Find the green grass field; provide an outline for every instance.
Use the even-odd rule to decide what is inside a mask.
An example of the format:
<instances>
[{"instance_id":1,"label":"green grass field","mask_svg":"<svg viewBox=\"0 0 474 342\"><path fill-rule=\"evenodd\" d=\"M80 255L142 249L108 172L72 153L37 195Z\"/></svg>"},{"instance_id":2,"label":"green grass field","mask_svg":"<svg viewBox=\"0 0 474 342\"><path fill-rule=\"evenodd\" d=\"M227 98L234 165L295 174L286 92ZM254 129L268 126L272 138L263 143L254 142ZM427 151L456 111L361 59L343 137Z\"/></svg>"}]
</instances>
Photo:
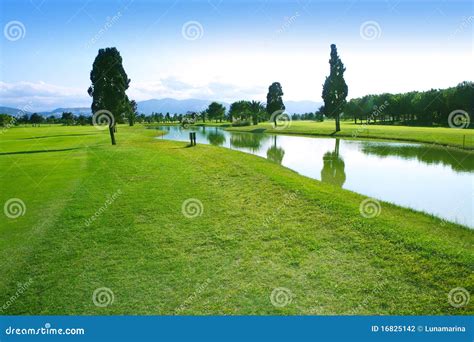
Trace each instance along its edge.
<instances>
[{"instance_id":1,"label":"green grass field","mask_svg":"<svg viewBox=\"0 0 474 342\"><path fill-rule=\"evenodd\" d=\"M274 129L272 123L266 122L261 123L257 126L233 127L226 128L230 130L252 132L260 132L289 134L335 136L344 137L367 138L399 140L438 144L441 145L467 149L474 149L474 130L470 129L438 128L379 125L363 125L345 121L341 122L341 131L335 134L335 125L334 121L317 122L311 121L292 121L287 128L282 125Z\"/></svg>"},{"instance_id":2,"label":"green grass field","mask_svg":"<svg viewBox=\"0 0 474 342\"><path fill-rule=\"evenodd\" d=\"M90 127L57 127L11 128L0 137L0 198L2 206L11 198L22 199L26 209L18 218L0 217L0 259L2 274L0 278L0 314L183 314L200 315L223 314L331 315L338 314L434 314L465 315L474 313L472 301L465 307L455 308L448 301L448 293L459 286L473 292L474 231L421 213L382 202L380 216L365 219L359 212L360 203L366 197L301 176L290 170L255 156L222 148L204 145L188 148L185 143L154 139L158 131L135 127L119 126L117 136L118 146L111 146L107 132ZM94 305L93 291L105 287L112 291L114 300L104 307ZM182 204L189 199L197 199L202 205L196 217L188 217L195 212L182 212ZM273 305L270 296L278 288L284 288L284 306ZM439 134L451 142L455 131L441 129ZM299 123L293 123L294 133L304 133L304 127L298 132ZM344 124L343 133L350 127Z\"/></svg>"}]
</instances>

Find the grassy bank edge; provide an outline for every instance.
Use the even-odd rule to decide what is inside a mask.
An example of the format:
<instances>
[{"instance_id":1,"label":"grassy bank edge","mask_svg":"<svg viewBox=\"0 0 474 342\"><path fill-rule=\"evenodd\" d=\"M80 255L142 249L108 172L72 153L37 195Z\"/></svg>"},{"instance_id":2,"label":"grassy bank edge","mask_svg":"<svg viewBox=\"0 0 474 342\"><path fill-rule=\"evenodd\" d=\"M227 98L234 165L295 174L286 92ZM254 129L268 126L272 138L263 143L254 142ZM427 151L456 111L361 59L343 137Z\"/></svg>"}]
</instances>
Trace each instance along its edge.
<instances>
[{"instance_id":1,"label":"grassy bank edge","mask_svg":"<svg viewBox=\"0 0 474 342\"><path fill-rule=\"evenodd\" d=\"M441 143L436 141L416 139L407 138L387 137L376 135L368 135L360 134L355 137L350 134L343 133L331 134L312 132L304 133L306 132L295 132L262 128L258 128L254 130L245 129L245 127L225 127L224 129L228 131L252 133L261 133L293 136L314 137L324 137L339 138L347 140L379 140L397 142L410 142L436 146L441 147L452 148L457 150L461 150L465 152L470 152L474 153L474 146L463 146L455 144L451 144ZM258 127L256 126L246 126L249 127Z\"/></svg>"},{"instance_id":2,"label":"grassy bank edge","mask_svg":"<svg viewBox=\"0 0 474 342\"><path fill-rule=\"evenodd\" d=\"M402 138L390 135L390 132L387 132L388 136L383 136L376 133L369 134L359 133L355 137L352 133L346 133L342 131L337 133L333 132L329 133L321 132L308 132L293 130L291 128L279 129L275 129L266 127L261 124L257 126L249 126L233 127L228 123L205 123L200 122L191 126L202 127L220 127L227 131L250 133L261 133L283 135L309 137L326 137L339 138L347 140L377 140L397 142L409 142L430 145L434 145L437 147L450 148L467 152L474 152L474 146L469 143L463 147L461 144L440 142L433 139ZM161 126L176 126L180 123L159 123L154 124L147 124L148 127ZM404 129L419 128L419 127L399 126L388 126L391 127L398 127L402 130ZM380 128L385 126L378 125L370 126ZM431 128L429 127L421 127L422 128ZM467 140L472 139L470 136Z\"/></svg>"}]
</instances>

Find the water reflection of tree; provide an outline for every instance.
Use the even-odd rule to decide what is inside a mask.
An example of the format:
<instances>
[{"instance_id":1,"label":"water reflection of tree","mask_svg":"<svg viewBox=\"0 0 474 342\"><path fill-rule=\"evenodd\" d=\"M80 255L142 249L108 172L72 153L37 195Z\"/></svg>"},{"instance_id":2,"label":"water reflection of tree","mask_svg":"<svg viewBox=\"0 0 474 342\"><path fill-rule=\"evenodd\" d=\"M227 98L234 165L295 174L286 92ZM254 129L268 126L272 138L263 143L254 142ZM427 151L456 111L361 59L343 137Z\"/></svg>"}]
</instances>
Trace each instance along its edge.
<instances>
[{"instance_id":1,"label":"water reflection of tree","mask_svg":"<svg viewBox=\"0 0 474 342\"><path fill-rule=\"evenodd\" d=\"M276 142L277 138L275 134L273 137L273 144L267 151L267 159L276 163L281 164L284 156L285 152L282 147L277 147Z\"/></svg>"},{"instance_id":2,"label":"water reflection of tree","mask_svg":"<svg viewBox=\"0 0 474 342\"><path fill-rule=\"evenodd\" d=\"M252 133L248 133L232 132L231 134L230 141L231 147L242 148L247 148L254 152L258 151L261 147L263 140L267 138L264 134Z\"/></svg>"},{"instance_id":3,"label":"water reflection of tree","mask_svg":"<svg viewBox=\"0 0 474 342\"><path fill-rule=\"evenodd\" d=\"M443 147L420 145L414 145L396 144L384 143L380 144L369 142L364 142L362 150L365 154L374 155L381 157L397 156L406 159L414 159L427 164L440 164L450 166L455 171L466 171L470 172L474 171L474 159L471 152L467 152L454 149L447 149Z\"/></svg>"},{"instance_id":4,"label":"water reflection of tree","mask_svg":"<svg viewBox=\"0 0 474 342\"><path fill-rule=\"evenodd\" d=\"M223 135L216 126L215 131L212 131L207 134L207 138L210 144L217 146L221 146L225 143L226 139L224 133Z\"/></svg>"},{"instance_id":5,"label":"water reflection of tree","mask_svg":"<svg viewBox=\"0 0 474 342\"><path fill-rule=\"evenodd\" d=\"M339 139L336 139L334 152L328 152L324 154L323 159L323 168L321 171L321 180L326 183L329 183L339 187L342 187L346 179L345 170L345 165L343 159L339 155Z\"/></svg>"}]
</instances>

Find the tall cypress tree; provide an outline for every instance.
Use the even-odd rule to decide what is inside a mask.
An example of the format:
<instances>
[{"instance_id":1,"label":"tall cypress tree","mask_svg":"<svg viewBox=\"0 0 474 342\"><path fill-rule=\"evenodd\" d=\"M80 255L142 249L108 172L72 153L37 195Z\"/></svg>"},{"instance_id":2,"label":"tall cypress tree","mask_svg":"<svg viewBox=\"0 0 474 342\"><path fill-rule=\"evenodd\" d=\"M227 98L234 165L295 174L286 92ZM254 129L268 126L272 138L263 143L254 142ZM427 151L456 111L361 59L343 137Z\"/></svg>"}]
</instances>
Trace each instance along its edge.
<instances>
[{"instance_id":1,"label":"tall cypress tree","mask_svg":"<svg viewBox=\"0 0 474 342\"><path fill-rule=\"evenodd\" d=\"M122 58L118 50L114 47L99 50L98 54L94 61L92 70L90 74L91 85L88 90L89 95L93 98L91 108L93 114L99 111L107 111L111 113L112 117L108 118L110 136L111 136L112 145L116 144L114 135L116 122L121 119L122 113L127 113L130 108L130 102L125 92L128 89L130 81L122 65Z\"/></svg>"},{"instance_id":2,"label":"tall cypress tree","mask_svg":"<svg viewBox=\"0 0 474 342\"><path fill-rule=\"evenodd\" d=\"M266 110L268 114L269 118L274 119L274 124L276 127L277 123L278 115L274 115L276 111L281 111L285 110L285 106L283 103L282 97L284 94L282 90L281 84L279 82L275 82L270 85L267 95L267 99Z\"/></svg>"},{"instance_id":3,"label":"tall cypress tree","mask_svg":"<svg viewBox=\"0 0 474 342\"><path fill-rule=\"evenodd\" d=\"M345 69L344 65L338 55L336 45L332 43L329 63L330 65L330 74L325 81L323 87L322 97L324 101L324 110L326 116L335 118L336 126L336 132L340 131L340 114L343 110L348 92L348 88L343 76Z\"/></svg>"}]
</instances>

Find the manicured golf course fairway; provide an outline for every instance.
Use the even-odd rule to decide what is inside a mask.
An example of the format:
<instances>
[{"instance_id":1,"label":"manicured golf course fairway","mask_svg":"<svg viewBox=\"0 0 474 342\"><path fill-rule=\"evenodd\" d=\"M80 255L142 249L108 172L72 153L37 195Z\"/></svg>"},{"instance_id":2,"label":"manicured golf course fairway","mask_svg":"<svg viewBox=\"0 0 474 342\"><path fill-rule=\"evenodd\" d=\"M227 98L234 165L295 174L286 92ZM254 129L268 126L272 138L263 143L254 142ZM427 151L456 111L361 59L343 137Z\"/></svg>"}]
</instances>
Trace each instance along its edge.
<instances>
[{"instance_id":1,"label":"manicured golf course fairway","mask_svg":"<svg viewBox=\"0 0 474 342\"><path fill-rule=\"evenodd\" d=\"M9 128L0 137L0 198L2 206L11 198L20 199L24 204L23 214L15 218L0 216L0 305L1 314L122 314L205 315L228 314L288 315L383 314L401 315L432 314L465 315L474 313L472 302L458 309L448 302L448 293L459 286L474 292L474 231L421 213L382 202L380 214L372 218L363 217L358 209L365 197L303 176L263 158L210 145L189 146L185 143L154 139L160 132L139 126L129 127L121 125L117 128L117 146L111 146L108 132L89 127L44 126ZM108 288L114 299L105 308L93 304L93 292L101 288ZM459 145L449 129L439 129L436 140L448 144ZM285 306L272 305L271 293L282 287L287 295ZM183 203L190 199L199 204L196 212L182 212ZM292 126L294 133L303 133L296 122ZM472 132L466 142L472 147ZM17 296L20 287L25 289Z\"/></svg>"},{"instance_id":2,"label":"manicured golf course fairway","mask_svg":"<svg viewBox=\"0 0 474 342\"><path fill-rule=\"evenodd\" d=\"M390 125L356 124L346 121L341 121L341 131L336 133L334 121L329 120L324 122L304 121L293 121L285 126L281 123L279 127L274 128L272 123L267 122L261 123L257 126L232 127L226 128L229 130L251 132L258 132L325 136L386 139L430 143L467 149L474 149L474 130L470 129L462 129L439 127L435 128L427 127L394 126Z\"/></svg>"}]
</instances>

